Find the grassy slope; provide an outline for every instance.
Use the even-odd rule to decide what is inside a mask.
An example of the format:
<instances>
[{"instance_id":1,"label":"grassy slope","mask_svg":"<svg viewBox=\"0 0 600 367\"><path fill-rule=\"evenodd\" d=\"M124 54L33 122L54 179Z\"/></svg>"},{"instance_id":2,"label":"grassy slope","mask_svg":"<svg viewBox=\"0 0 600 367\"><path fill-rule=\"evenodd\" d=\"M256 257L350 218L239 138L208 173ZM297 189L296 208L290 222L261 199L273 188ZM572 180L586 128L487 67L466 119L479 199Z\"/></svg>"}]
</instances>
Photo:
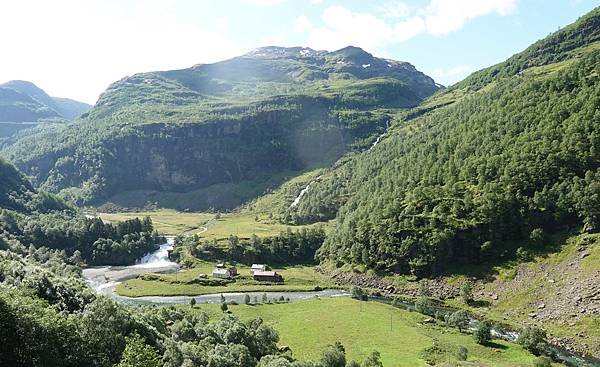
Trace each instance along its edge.
<instances>
[{"instance_id":1,"label":"grassy slope","mask_svg":"<svg viewBox=\"0 0 600 367\"><path fill-rule=\"evenodd\" d=\"M161 234L168 235L177 235L189 232L193 233L202 230L202 226L206 224L210 220L214 218L214 214L204 213L184 213L166 209L162 209L157 211L131 212L111 213L98 213L99 217L108 221L122 221L134 218L143 218L148 216L152 219L154 226Z\"/></svg>"},{"instance_id":2,"label":"grassy slope","mask_svg":"<svg viewBox=\"0 0 600 367\"><path fill-rule=\"evenodd\" d=\"M243 319L260 317L280 332L280 345L286 345L291 347L297 359L316 359L327 345L340 341L345 347L349 359L361 360L373 350L380 351L384 367L408 366L426 366L425 362L418 357L419 352L424 348L432 345L434 339L451 350L464 346L469 350L469 361L478 361L487 366L531 366L534 357L518 346L504 342L497 342L495 348L485 347L475 344L472 337L444 327L433 325L424 325L420 323L425 317L419 314L397 309L390 306L374 302L361 302L347 298L334 298L291 303L256 306L236 305L228 308L236 315ZM197 310L205 311L213 318L218 318L220 311L217 305L196 305ZM455 360L451 354L448 360ZM390 331L390 318L393 325Z\"/></svg>"},{"instance_id":3,"label":"grassy slope","mask_svg":"<svg viewBox=\"0 0 600 367\"><path fill-rule=\"evenodd\" d=\"M288 229L297 230L304 226L295 226L285 225L270 219L263 213L257 214L246 211L238 213L221 214L218 220L213 213L197 213L179 212L167 209L162 209L156 211L104 213L97 213L102 219L110 221L121 221L137 217L142 218L148 216L152 219L157 230L162 234L169 235L192 234L198 234L200 238L205 239L222 241L227 239L230 235L235 235L241 238L249 238L254 234L260 237L267 237L275 235Z\"/></svg>"},{"instance_id":4,"label":"grassy slope","mask_svg":"<svg viewBox=\"0 0 600 367\"><path fill-rule=\"evenodd\" d=\"M143 296L197 295L215 293L271 291L311 291L317 286L324 288L331 288L335 286L329 278L316 272L312 266L305 266L299 265L272 269L283 275L285 280L283 284L274 284L255 281L251 279L249 266L237 264L239 275L236 282L221 286L205 286L191 283L201 274L206 274L210 277L215 264L210 262L197 261L194 267L175 274L159 274L157 280L145 280L141 278L133 279L120 284L116 287L116 292L121 295L134 297Z\"/></svg>"},{"instance_id":5,"label":"grassy slope","mask_svg":"<svg viewBox=\"0 0 600 367\"><path fill-rule=\"evenodd\" d=\"M244 211L258 214L267 217L280 215L288 210L293 202L303 189L312 181L324 173L326 170L319 168L307 172L292 178L281 185L274 191L257 198L244 207Z\"/></svg>"},{"instance_id":6,"label":"grassy slope","mask_svg":"<svg viewBox=\"0 0 600 367\"><path fill-rule=\"evenodd\" d=\"M600 295L600 235L581 235L568 238L564 243L560 244L560 251L538 256L530 262L518 264L509 264L493 269L496 274L493 281L484 284L477 289L480 299L490 304L488 308L471 309L472 311L503 322L510 322L517 326L533 323L540 324L547 329L552 337L571 338L590 352L596 355L600 354L600 321L598 301ZM583 253L588 254L582 259Z\"/></svg>"}]
</instances>

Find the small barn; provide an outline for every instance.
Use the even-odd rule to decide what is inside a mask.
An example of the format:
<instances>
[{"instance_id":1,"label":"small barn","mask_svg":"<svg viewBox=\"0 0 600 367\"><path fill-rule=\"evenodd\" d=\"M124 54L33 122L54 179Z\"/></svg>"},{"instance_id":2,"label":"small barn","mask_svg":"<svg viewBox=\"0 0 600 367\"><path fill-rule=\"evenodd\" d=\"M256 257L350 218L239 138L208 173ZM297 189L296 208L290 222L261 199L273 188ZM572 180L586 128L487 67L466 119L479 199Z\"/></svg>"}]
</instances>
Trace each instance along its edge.
<instances>
[{"instance_id":1,"label":"small barn","mask_svg":"<svg viewBox=\"0 0 600 367\"><path fill-rule=\"evenodd\" d=\"M256 271L254 272L253 273L253 279L258 281L279 282L283 282L283 276L273 271Z\"/></svg>"},{"instance_id":2,"label":"small barn","mask_svg":"<svg viewBox=\"0 0 600 367\"><path fill-rule=\"evenodd\" d=\"M267 271L267 266L264 264L252 264L251 268L250 270L252 274L253 274L258 271L261 272Z\"/></svg>"},{"instance_id":3,"label":"small barn","mask_svg":"<svg viewBox=\"0 0 600 367\"><path fill-rule=\"evenodd\" d=\"M212 276L215 278L227 279L231 278L236 274L232 274L231 270L227 268L220 268L216 267L218 268L213 269Z\"/></svg>"}]
</instances>

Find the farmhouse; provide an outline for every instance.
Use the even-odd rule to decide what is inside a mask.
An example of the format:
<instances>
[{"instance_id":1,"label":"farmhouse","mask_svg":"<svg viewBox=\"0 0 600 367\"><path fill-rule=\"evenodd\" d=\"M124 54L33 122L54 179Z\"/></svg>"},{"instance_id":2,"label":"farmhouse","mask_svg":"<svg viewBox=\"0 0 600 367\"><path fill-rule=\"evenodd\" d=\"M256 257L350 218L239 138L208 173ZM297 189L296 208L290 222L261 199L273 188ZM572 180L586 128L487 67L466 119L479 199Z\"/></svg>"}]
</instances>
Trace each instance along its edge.
<instances>
[{"instance_id":1,"label":"farmhouse","mask_svg":"<svg viewBox=\"0 0 600 367\"><path fill-rule=\"evenodd\" d=\"M252 264L250 272L253 274L257 271L263 272L267 270L267 266L264 264Z\"/></svg>"},{"instance_id":2,"label":"farmhouse","mask_svg":"<svg viewBox=\"0 0 600 367\"><path fill-rule=\"evenodd\" d=\"M234 267L228 267L230 268L223 267L219 267L217 266L214 270L213 268L212 276L216 278L228 279L233 277L237 275L237 269Z\"/></svg>"},{"instance_id":3,"label":"farmhouse","mask_svg":"<svg viewBox=\"0 0 600 367\"><path fill-rule=\"evenodd\" d=\"M283 282L283 276L273 271L254 271L253 274L253 279L259 281L279 282Z\"/></svg>"}]
</instances>

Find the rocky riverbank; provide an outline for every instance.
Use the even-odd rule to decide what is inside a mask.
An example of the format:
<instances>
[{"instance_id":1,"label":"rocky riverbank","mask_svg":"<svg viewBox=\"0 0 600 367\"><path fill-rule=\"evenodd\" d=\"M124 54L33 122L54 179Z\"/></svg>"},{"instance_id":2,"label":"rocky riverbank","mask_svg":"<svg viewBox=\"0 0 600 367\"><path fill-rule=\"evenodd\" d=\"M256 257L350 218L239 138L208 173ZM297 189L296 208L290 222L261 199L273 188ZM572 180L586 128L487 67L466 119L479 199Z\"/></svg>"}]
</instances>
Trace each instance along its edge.
<instances>
[{"instance_id":1,"label":"rocky riverbank","mask_svg":"<svg viewBox=\"0 0 600 367\"><path fill-rule=\"evenodd\" d=\"M517 265L510 269L482 279L471 279L475 297L483 306L472 310L482 317L492 317L516 323L522 326L539 325L551 331L549 339L552 344L569 351L600 358L600 328L594 328L600 321L600 271L597 262L600 257L600 243L596 237L582 236L575 237L558 252L539 259ZM319 272L329 275L340 286L356 286L367 289L373 294L391 298L395 297L414 298L423 293L440 300L448 300L459 297L461 283L442 277L411 282L393 282L393 278L364 273L331 271L324 268L318 268Z\"/></svg>"}]
</instances>

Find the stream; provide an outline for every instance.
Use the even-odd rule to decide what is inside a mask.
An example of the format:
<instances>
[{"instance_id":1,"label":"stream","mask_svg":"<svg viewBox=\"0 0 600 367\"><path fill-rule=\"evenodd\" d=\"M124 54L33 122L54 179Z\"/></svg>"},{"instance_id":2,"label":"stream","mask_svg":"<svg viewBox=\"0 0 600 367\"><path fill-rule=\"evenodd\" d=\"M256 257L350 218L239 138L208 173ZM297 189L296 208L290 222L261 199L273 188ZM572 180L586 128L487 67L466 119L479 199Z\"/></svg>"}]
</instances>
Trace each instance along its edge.
<instances>
[{"instance_id":1,"label":"stream","mask_svg":"<svg viewBox=\"0 0 600 367\"><path fill-rule=\"evenodd\" d=\"M193 297L197 303L221 303L221 293L191 296L161 296L127 297L118 295L115 291L116 286L123 281L134 278L141 274L163 272L176 272L180 269L178 264L169 260L168 252L173 249L174 237L170 237L157 250L142 257L135 265L127 266L115 266L91 267L83 270L83 276L91 287L97 292L108 296L121 303L132 305L163 305L188 304ZM222 293L225 298L226 302L234 301L240 304L244 302L244 297L247 293L253 301L255 299L262 300L264 293L269 300L273 301L283 297L292 302L302 301L318 297L322 298L333 297L346 297L351 294L343 290L327 289L320 291L290 292L272 292ZM554 359L568 366L577 367L600 367L600 359L580 356L557 346L548 345L544 352ZM513 342L517 340L519 333L513 330L494 328L492 332L492 337ZM403 301L398 304L401 308L415 310L415 303ZM390 298L377 297L370 297L371 301L393 304ZM469 329L474 330L480 321L475 318L471 317L469 321ZM437 306L433 310L445 313L456 311L450 308Z\"/></svg>"},{"instance_id":2,"label":"stream","mask_svg":"<svg viewBox=\"0 0 600 367\"><path fill-rule=\"evenodd\" d=\"M570 367L600 367L600 359L592 357L587 357L581 356L565 349L548 343L543 353L550 357L554 360ZM493 338L505 340L511 342L516 343L519 336L519 332L507 328L493 327L491 333ZM397 301L397 307L407 309L418 312L413 302L401 301ZM434 313L438 311L443 314L447 314L456 311L456 309L440 306L430 306ZM468 330L475 331L481 321L469 315L469 321ZM370 297L369 299L374 301L393 305L393 300L383 297Z\"/></svg>"},{"instance_id":3,"label":"stream","mask_svg":"<svg viewBox=\"0 0 600 367\"><path fill-rule=\"evenodd\" d=\"M118 295L115 291L116 286L126 280L135 278L139 275L147 273L166 273L179 271L179 265L168 258L168 252L173 249L174 237L169 237L166 243L160 246L158 250L143 257L134 265L128 266L115 266L91 267L83 270L83 276L91 287L97 292L108 296L121 303L132 305L163 305L188 304L193 297L197 303L221 303L221 293L190 296L157 296L129 297ZM349 296L349 293L343 290L331 289L327 289L319 291L284 292L272 292L222 293L227 302L233 301L243 304L245 295L262 300L264 293L269 300L273 301L283 297L291 302L302 301L318 297L322 298L333 297Z\"/></svg>"}]
</instances>

